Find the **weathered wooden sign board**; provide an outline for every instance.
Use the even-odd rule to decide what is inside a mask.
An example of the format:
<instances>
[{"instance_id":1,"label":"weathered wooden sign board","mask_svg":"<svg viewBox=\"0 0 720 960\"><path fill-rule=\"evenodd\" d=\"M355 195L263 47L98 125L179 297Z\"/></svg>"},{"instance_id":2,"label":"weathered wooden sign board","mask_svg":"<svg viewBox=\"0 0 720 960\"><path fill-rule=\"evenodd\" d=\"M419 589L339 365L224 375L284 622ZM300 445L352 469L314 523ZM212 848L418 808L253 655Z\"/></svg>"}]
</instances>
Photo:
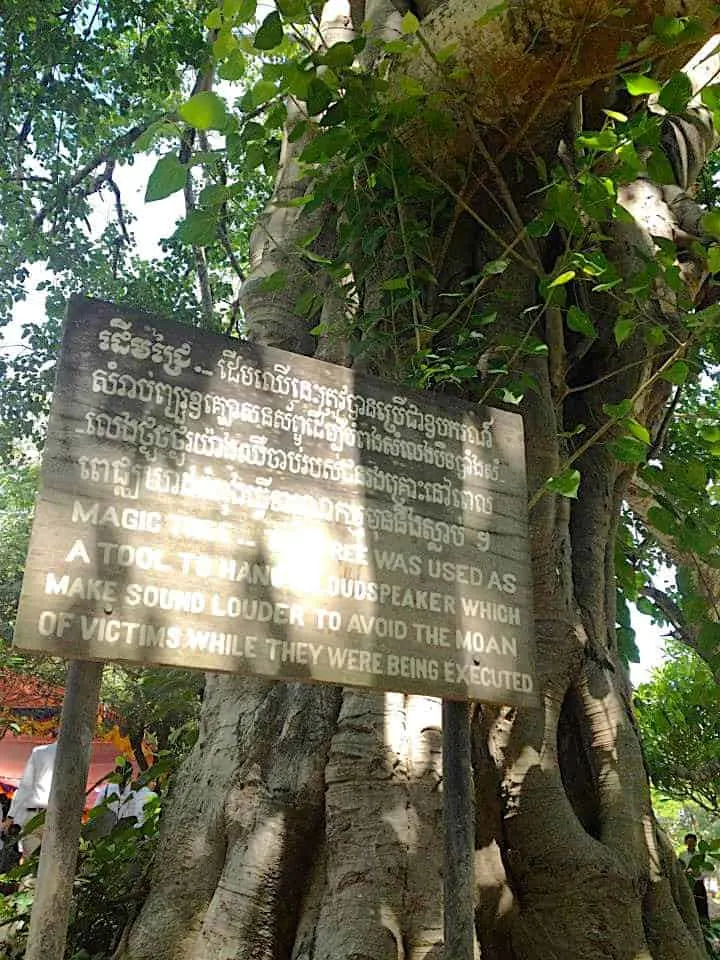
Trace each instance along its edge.
<instances>
[{"instance_id":1,"label":"weathered wooden sign board","mask_svg":"<svg viewBox=\"0 0 720 960\"><path fill-rule=\"evenodd\" d=\"M346 368L165 322L105 302L73 300L64 330L42 477L15 634L17 647L72 658L112 660L248 673L515 704L535 703L522 418L504 411L476 408L358 375Z\"/></svg>"}]
</instances>

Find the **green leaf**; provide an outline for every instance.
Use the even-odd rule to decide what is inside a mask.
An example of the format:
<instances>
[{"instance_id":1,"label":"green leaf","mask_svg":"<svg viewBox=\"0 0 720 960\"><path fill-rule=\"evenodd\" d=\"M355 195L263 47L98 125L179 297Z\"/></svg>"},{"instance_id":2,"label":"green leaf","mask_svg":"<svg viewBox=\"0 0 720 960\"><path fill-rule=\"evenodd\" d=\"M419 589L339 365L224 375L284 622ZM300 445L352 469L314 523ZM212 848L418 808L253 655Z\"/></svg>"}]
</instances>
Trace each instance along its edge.
<instances>
[{"instance_id":1,"label":"green leaf","mask_svg":"<svg viewBox=\"0 0 720 960\"><path fill-rule=\"evenodd\" d=\"M628 92L632 96L641 96L655 94L659 93L661 89L661 84L655 79L642 74L625 74L622 78Z\"/></svg>"},{"instance_id":2,"label":"green leaf","mask_svg":"<svg viewBox=\"0 0 720 960\"><path fill-rule=\"evenodd\" d=\"M702 438L706 443L715 444L720 441L720 426L714 426L710 424L706 424L701 427L700 432Z\"/></svg>"},{"instance_id":3,"label":"green leaf","mask_svg":"<svg viewBox=\"0 0 720 960\"><path fill-rule=\"evenodd\" d=\"M607 448L618 461L625 463L640 463L645 461L647 453L647 448L645 444L631 436L626 436L611 441L607 444Z\"/></svg>"},{"instance_id":4,"label":"green leaf","mask_svg":"<svg viewBox=\"0 0 720 960\"><path fill-rule=\"evenodd\" d=\"M356 56L354 47L351 43L345 42L337 42L330 47L321 59L323 63L334 68L346 68L352 66Z\"/></svg>"},{"instance_id":5,"label":"green leaf","mask_svg":"<svg viewBox=\"0 0 720 960\"><path fill-rule=\"evenodd\" d=\"M315 313L322 307L323 301L322 295L315 290L311 289L303 292L296 301L294 307L295 312L305 316L309 316ZM318 336L325 332L323 325L321 323L310 331L313 335Z\"/></svg>"},{"instance_id":6,"label":"green leaf","mask_svg":"<svg viewBox=\"0 0 720 960\"><path fill-rule=\"evenodd\" d=\"M614 336L618 346L622 345L631 335L635 327L635 322L631 318L624 317L617 320L614 326Z\"/></svg>"},{"instance_id":7,"label":"green leaf","mask_svg":"<svg viewBox=\"0 0 720 960\"><path fill-rule=\"evenodd\" d=\"M293 127L288 134L288 140L290 143L294 143L301 139L306 133L309 126L308 121L304 120L299 120Z\"/></svg>"},{"instance_id":8,"label":"green leaf","mask_svg":"<svg viewBox=\"0 0 720 960\"><path fill-rule=\"evenodd\" d=\"M619 656L626 663L640 663L640 653L635 638L635 631L629 627L617 627L616 632Z\"/></svg>"},{"instance_id":9,"label":"green leaf","mask_svg":"<svg viewBox=\"0 0 720 960\"><path fill-rule=\"evenodd\" d=\"M255 85L250 92L250 99L253 106L257 107L262 105L277 95L278 91L277 87L272 81L263 79L259 81Z\"/></svg>"},{"instance_id":10,"label":"green leaf","mask_svg":"<svg viewBox=\"0 0 720 960\"><path fill-rule=\"evenodd\" d=\"M720 84L715 83L704 88L701 92L701 102L713 112L720 110Z\"/></svg>"},{"instance_id":11,"label":"green leaf","mask_svg":"<svg viewBox=\"0 0 720 960\"><path fill-rule=\"evenodd\" d=\"M404 94L409 97L419 97L425 95L426 89L421 82L412 77L400 75L399 80L400 86Z\"/></svg>"},{"instance_id":12,"label":"green leaf","mask_svg":"<svg viewBox=\"0 0 720 960\"><path fill-rule=\"evenodd\" d=\"M658 506L654 506L649 509L647 514L648 522L657 530L661 533L667 535L675 535L678 529L677 521L670 511Z\"/></svg>"},{"instance_id":13,"label":"green leaf","mask_svg":"<svg viewBox=\"0 0 720 960\"><path fill-rule=\"evenodd\" d=\"M505 272L505 271L509 265L509 261L505 259L495 259L487 262L482 269L483 275L499 275Z\"/></svg>"},{"instance_id":14,"label":"green leaf","mask_svg":"<svg viewBox=\"0 0 720 960\"><path fill-rule=\"evenodd\" d=\"M616 111L603 108L603 113L609 118L615 120L619 122L627 122L628 118L626 114L622 113Z\"/></svg>"},{"instance_id":15,"label":"green leaf","mask_svg":"<svg viewBox=\"0 0 720 960\"><path fill-rule=\"evenodd\" d=\"M178 159L176 153L170 153L159 159L149 178L145 196L145 202L150 202L162 199L184 188L187 173L187 169Z\"/></svg>"},{"instance_id":16,"label":"green leaf","mask_svg":"<svg viewBox=\"0 0 720 960\"><path fill-rule=\"evenodd\" d=\"M501 0L501 2L490 8L475 21L475 27L478 28L482 27L491 22L503 14L508 8L509 0Z\"/></svg>"},{"instance_id":17,"label":"green leaf","mask_svg":"<svg viewBox=\"0 0 720 960\"><path fill-rule=\"evenodd\" d=\"M211 91L202 91L193 96L179 108L179 114L185 122L197 129L204 130L214 129L220 131L224 130L229 119L225 102L215 93Z\"/></svg>"},{"instance_id":18,"label":"green leaf","mask_svg":"<svg viewBox=\"0 0 720 960\"><path fill-rule=\"evenodd\" d=\"M640 613L650 617L657 617L658 613L657 609L651 601L646 596L639 596L635 605Z\"/></svg>"},{"instance_id":19,"label":"green leaf","mask_svg":"<svg viewBox=\"0 0 720 960\"><path fill-rule=\"evenodd\" d=\"M540 215L526 225L526 230L529 236L534 237L544 237L548 235L554 226L554 222L549 215L544 213Z\"/></svg>"},{"instance_id":20,"label":"green leaf","mask_svg":"<svg viewBox=\"0 0 720 960\"><path fill-rule=\"evenodd\" d=\"M221 11L217 6L210 11L205 19L205 27L210 30L218 29L222 26L223 20Z\"/></svg>"},{"instance_id":21,"label":"green leaf","mask_svg":"<svg viewBox=\"0 0 720 960\"><path fill-rule=\"evenodd\" d=\"M675 183L675 174L673 168L664 152L659 148L652 151L646 161L647 172L650 179L659 184L671 184Z\"/></svg>"},{"instance_id":22,"label":"green leaf","mask_svg":"<svg viewBox=\"0 0 720 960\"><path fill-rule=\"evenodd\" d=\"M332 92L326 84L318 77L313 77L310 81L308 85L306 100L307 111L310 116L314 116L325 110L329 105L333 98Z\"/></svg>"},{"instance_id":23,"label":"green leaf","mask_svg":"<svg viewBox=\"0 0 720 960\"><path fill-rule=\"evenodd\" d=\"M620 420L628 416L632 409L632 401L628 398L627 398L616 404L606 403L602 405L603 412L611 419L616 420Z\"/></svg>"},{"instance_id":24,"label":"green leaf","mask_svg":"<svg viewBox=\"0 0 720 960\"><path fill-rule=\"evenodd\" d=\"M676 575L677 585L680 592L688 597L695 596L696 593L693 573L686 567L680 566L677 570Z\"/></svg>"},{"instance_id":25,"label":"green leaf","mask_svg":"<svg viewBox=\"0 0 720 960\"><path fill-rule=\"evenodd\" d=\"M712 237L720 238L720 210L711 210L703 215L700 220L700 226L704 233Z\"/></svg>"},{"instance_id":26,"label":"green leaf","mask_svg":"<svg viewBox=\"0 0 720 960\"><path fill-rule=\"evenodd\" d=\"M674 17L662 15L656 15L653 24L653 32L666 46L673 46L681 42L689 42L695 39L704 38L704 29L697 19L692 17Z\"/></svg>"},{"instance_id":27,"label":"green leaf","mask_svg":"<svg viewBox=\"0 0 720 960\"><path fill-rule=\"evenodd\" d=\"M720 272L720 245L714 244L707 249L707 260L708 268L712 273L716 273Z\"/></svg>"},{"instance_id":28,"label":"green leaf","mask_svg":"<svg viewBox=\"0 0 720 960\"><path fill-rule=\"evenodd\" d=\"M401 33L405 35L411 35L418 32L420 24L418 18L412 12L408 10L403 17L400 25Z\"/></svg>"},{"instance_id":29,"label":"green leaf","mask_svg":"<svg viewBox=\"0 0 720 960\"><path fill-rule=\"evenodd\" d=\"M285 270L280 269L275 271L262 279L258 286L258 288L267 293L278 292L285 288L287 281L287 274Z\"/></svg>"},{"instance_id":30,"label":"green leaf","mask_svg":"<svg viewBox=\"0 0 720 960\"><path fill-rule=\"evenodd\" d=\"M201 210L194 210L189 213L185 220L181 222L175 232L175 236L179 241L196 246L208 246L215 240L217 228L217 215L215 211Z\"/></svg>"},{"instance_id":31,"label":"green leaf","mask_svg":"<svg viewBox=\"0 0 720 960\"><path fill-rule=\"evenodd\" d=\"M308 22L309 18L309 12L308 7L304 0L277 0L277 5L280 12L286 21L293 21L297 23Z\"/></svg>"},{"instance_id":32,"label":"green leaf","mask_svg":"<svg viewBox=\"0 0 720 960\"><path fill-rule=\"evenodd\" d=\"M691 459L685 463L683 472L684 478L689 485L696 490L701 491L705 490L707 483L707 473L705 467L702 462L696 459Z\"/></svg>"},{"instance_id":33,"label":"green leaf","mask_svg":"<svg viewBox=\"0 0 720 960\"><path fill-rule=\"evenodd\" d=\"M213 43L213 53L216 60L220 61L230 56L232 52L237 50L238 42L231 29L227 28L220 31Z\"/></svg>"},{"instance_id":34,"label":"green leaf","mask_svg":"<svg viewBox=\"0 0 720 960\"><path fill-rule=\"evenodd\" d=\"M592 339L598 336L596 328L588 314L576 306L572 305L568 308L566 320L568 328L573 331Z\"/></svg>"},{"instance_id":35,"label":"green leaf","mask_svg":"<svg viewBox=\"0 0 720 960\"><path fill-rule=\"evenodd\" d=\"M219 184L208 184L202 190L198 198L199 203L204 207L211 206L217 206L225 202L228 198L229 192L226 186Z\"/></svg>"},{"instance_id":36,"label":"green leaf","mask_svg":"<svg viewBox=\"0 0 720 960\"><path fill-rule=\"evenodd\" d=\"M610 271L611 267L606 255L599 251L588 251L584 252L575 252L572 256L572 262L581 272L588 276L595 277L601 277Z\"/></svg>"},{"instance_id":37,"label":"green leaf","mask_svg":"<svg viewBox=\"0 0 720 960\"><path fill-rule=\"evenodd\" d=\"M627 427L631 434L639 440L649 446L651 439L650 434L646 427L633 418L627 420Z\"/></svg>"},{"instance_id":38,"label":"green leaf","mask_svg":"<svg viewBox=\"0 0 720 960\"><path fill-rule=\"evenodd\" d=\"M149 126L137 139L134 144L134 152L141 153L150 150L156 141L164 137L177 138L179 134L179 127L175 124L163 119L157 121Z\"/></svg>"},{"instance_id":39,"label":"green leaf","mask_svg":"<svg viewBox=\"0 0 720 960\"><path fill-rule=\"evenodd\" d=\"M254 47L259 50L272 50L281 44L283 39L283 32L282 21L280 15L277 11L272 11L265 18L255 36L253 43Z\"/></svg>"},{"instance_id":40,"label":"green leaf","mask_svg":"<svg viewBox=\"0 0 720 960\"><path fill-rule=\"evenodd\" d=\"M245 161L244 165L247 170L254 170L263 164L266 155L263 143L255 141L248 144L245 153Z\"/></svg>"},{"instance_id":41,"label":"green leaf","mask_svg":"<svg viewBox=\"0 0 720 960\"><path fill-rule=\"evenodd\" d=\"M680 114L686 109L687 105L693 94L691 81L683 71L676 71L664 85L658 97L658 103L671 114Z\"/></svg>"},{"instance_id":42,"label":"green leaf","mask_svg":"<svg viewBox=\"0 0 720 960\"><path fill-rule=\"evenodd\" d=\"M522 391L518 390L512 384L498 388L497 394L501 402L510 405L518 406L522 402L524 395Z\"/></svg>"},{"instance_id":43,"label":"green leaf","mask_svg":"<svg viewBox=\"0 0 720 960\"><path fill-rule=\"evenodd\" d=\"M335 126L344 123L347 118L346 113L347 113L344 101L338 101L330 106L325 112L320 119L320 124L324 126Z\"/></svg>"},{"instance_id":44,"label":"green leaf","mask_svg":"<svg viewBox=\"0 0 720 960\"><path fill-rule=\"evenodd\" d=\"M405 54L408 48L407 41L403 39L399 38L394 40L386 41L382 44L383 51L389 54Z\"/></svg>"},{"instance_id":45,"label":"green leaf","mask_svg":"<svg viewBox=\"0 0 720 960\"><path fill-rule=\"evenodd\" d=\"M675 363L666 371L662 375L662 379L663 379L675 385L680 385L686 381L689 370L688 364L681 360Z\"/></svg>"},{"instance_id":46,"label":"green leaf","mask_svg":"<svg viewBox=\"0 0 720 960\"><path fill-rule=\"evenodd\" d=\"M716 546L716 539L712 531L701 529L687 521L680 534L679 543L681 549L688 549L704 557L712 552Z\"/></svg>"},{"instance_id":47,"label":"green leaf","mask_svg":"<svg viewBox=\"0 0 720 960\"><path fill-rule=\"evenodd\" d=\"M579 146L600 151L611 151L618 145L618 136L612 128L608 127L601 131L585 133L580 135L576 138Z\"/></svg>"},{"instance_id":48,"label":"green leaf","mask_svg":"<svg viewBox=\"0 0 720 960\"><path fill-rule=\"evenodd\" d=\"M223 9L225 17L231 19L237 25L248 22L254 19L257 6L257 0L224 0L223 5Z\"/></svg>"},{"instance_id":49,"label":"green leaf","mask_svg":"<svg viewBox=\"0 0 720 960\"><path fill-rule=\"evenodd\" d=\"M335 156L346 147L351 140L351 133L345 127L333 127L317 136L307 144L300 155L300 160L306 163L324 162Z\"/></svg>"},{"instance_id":50,"label":"green leaf","mask_svg":"<svg viewBox=\"0 0 720 960\"><path fill-rule=\"evenodd\" d=\"M313 262L328 266L332 264L332 260L319 254L312 250L302 250L302 255L309 260Z\"/></svg>"},{"instance_id":51,"label":"green leaf","mask_svg":"<svg viewBox=\"0 0 720 960\"><path fill-rule=\"evenodd\" d=\"M662 327L654 325L644 330L644 338L646 343L651 346L662 346L666 341L666 334Z\"/></svg>"},{"instance_id":52,"label":"green leaf","mask_svg":"<svg viewBox=\"0 0 720 960\"><path fill-rule=\"evenodd\" d=\"M403 290L408 289L408 280L406 276L401 277L395 277L383 282L381 285L382 289L388 291Z\"/></svg>"},{"instance_id":53,"label":"green leaf","mask_svg":"<svg viewBox=\"0 0 720 960\"><path fill-rule=\"evenodd\" d=\"M218 67L218 76L222 79L229 81L235 81L241 79L245 73L246 64L245 59L239 50L235 49L231 53L227 60Z\"/></svg>"},{"instance_id":54,"label":"green leaf","mask_svg":"<svg viewBox=\"0 0 720 960\"><path fill-rule=\"evenodd\" d=\"M264 126L256 121L247 121L242 128L242 140L248 142L256 140L264 140L267 134Z\"/></svg>"},{"instance_id":55,"label":"green leaf","mask_svg":"<svg viewBox=\"0 0 720 960\"><path fill-rule=\"evenodd\" d=\"M547 489L568 498L577 498L581 475L577 469L569 468L561 474L546 481L545 485Z\"/></svg>"},{"instance_id":56,"label":"green leaf","mask_svg":"<svg viewBox=\"0 0 720 960\"><path fill-rule=\"evenodd\" d=\"M568 270L563 272L553 279L548 285L548 289L565 285L575 278L576 274L575 270Z\"/></svg>"},{"instance_id":57,"label":"green leaf","mask_svg":"<svg viewBox=\"0 0 720 960\"><path fill-rule=\"evenodd\" d=\"M684 28L684 24L681 18L662 15L658 15L654 18L653 25L653 33L665 42L675 42L682 35Z\"/></svg>"},{"instance_id":58,"label":"green leaf","mask_svg":"<svg viewBox=\"0 0 720 960\"><path fill-rule=\"evenodd\" d=\"M447 62L456 52L458 48L458 43L454 42L443 47L436 51L435 57L438 63L442 64Z\"/></svg>"}]
</instances>

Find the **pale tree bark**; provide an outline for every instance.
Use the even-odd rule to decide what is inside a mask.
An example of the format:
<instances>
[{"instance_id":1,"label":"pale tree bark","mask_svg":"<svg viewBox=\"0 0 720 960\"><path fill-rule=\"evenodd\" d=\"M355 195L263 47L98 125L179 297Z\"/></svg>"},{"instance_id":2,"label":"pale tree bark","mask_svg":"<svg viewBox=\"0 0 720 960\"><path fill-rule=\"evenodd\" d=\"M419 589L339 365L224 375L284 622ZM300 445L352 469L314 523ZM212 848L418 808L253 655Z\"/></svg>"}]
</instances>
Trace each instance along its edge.
<instances>
[{"instance_id":1,"label":"pale tree bark","mask_svg":"<svg viewBox=\"0 0 720 960\"><path fill-rule=\"evenodd\" d=\"M125 941L122 960L452 960L443 949L440 704L431 698L213 677L206 689L200 738L172 790L149 898ZM476 793L476 930L482 960L701 960L705 953L690 891L654 818L628 686L615 641L614 533L631 474L598 443L576 461L583 477L576 504L550 494L535 498L530 523L540 710L476 706L472 721L472 756ZM482 16L492 4L451 0L416 7L429 46L459 41L459 60L471 71L471 122L487 126L488 155L483 176L513 202L509 217L482 189L471 194L449 241L443 282L452 288L514 242L513 221L531 218L539 201L531 188L513 180L517 152L554 155L566 133L568 108L583 92L590 110L611 105L618 43L643 39L655 15L697 15L710 32L715 15L709 3L637 3L622 17L613 17L614 3L515 1L483 25ZM635 417L656 431L669 397L643 339L620 355L613 338L613 301L600 297L589 305L601 334L584 357L568 356L562 330L549 310L543 332L551 355L523 361L538 386L521 404L527 438L528 489L533 496L568 457L568 436L580 422L595 430L604 420L602 405L635 395ZM291 209L272 204L255 234L252 271L243 299L252 336L291 350L310 352L316 345L307 318L295 314L287 294L264 295L261 279L280 268L297 277L305 270L293 247L308 225ZM679 190L702 163L711 144L700 110L692 137L681 122L671 128L671 142L683 144L680 183L660 189L639 181L626 198L636 220L615 229L611 253L621 273L638 262L637 248L651 252L658 223L674 237L698 222L697 209ZM495 287L499 327L524 333L528 308L538 307L536 264L549 250L531 245ZM378 33L397 31L400 11L381 0L362 9L331 2L324 20L338 39L369 15ZM298 176L296 147L285 145L275 199L289 199L310 188ZM669 291L659 288L648 314L675 324L677 308ZM674 69L695 51L652 51L662 72ZM416 67L430 84L433 74L428 64Z\"/></svg>"}]
</instances>

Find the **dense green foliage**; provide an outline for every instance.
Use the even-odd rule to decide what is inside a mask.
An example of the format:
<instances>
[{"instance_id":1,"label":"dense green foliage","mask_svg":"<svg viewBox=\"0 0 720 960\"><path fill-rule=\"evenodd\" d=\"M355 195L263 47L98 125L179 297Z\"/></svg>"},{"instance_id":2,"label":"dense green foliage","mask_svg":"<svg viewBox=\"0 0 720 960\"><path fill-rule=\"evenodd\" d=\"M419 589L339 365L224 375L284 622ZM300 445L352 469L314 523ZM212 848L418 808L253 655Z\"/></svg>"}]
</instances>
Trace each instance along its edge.
<instances>
[{"instance_id":1,"label":"dense green foliage","mask_svg":"<svg viewBox=\"0 0 720 960\"><path fill-rule=\"evenodd\" d=\"M32 511L37 484L37 466L16 465L8 467L0 473L0 541L3 547L0 556L0 642L7 644L11 641L16 608L21 587L25 556L28 545ZM4 425L9 428L7 421Z\"/></svg>"},{"instance_id":2,"label":"dense green foliage","mask_svg":"<svg viewBox=\"0 0 720 960\"><path fill-rule=\"evenodd\" d=\"M181 321L196 322L199 317L196 268L202 260L218 311L205 322L236 324L232 278L238 279L227 262L226 249L238 248L237 270L252 222L268 191L267 179L258 171L237 172L232 156L225 162L237 173L238 189L223 201L222 240L203 241L202 253L186 235L169 236L163 256L147 263L136 255L134 225L116 180L118 170L153 143L146 133L158 117L174 117L196 75L207 67L208 54L202 21L211 4L148 0L114 0L105 3L11 2L3 3L0 37L0 326L11 320L13 304L25 298L29 267L38 263L47 269L41 282L47 297L47 314L26 324L22 332L23 350L0 356L0 457L15 459L21 438L41 439L60 327L68 296L77 292L122 301ZM209 154L184 132L189 207L194 205L203 183L191 174ZM107 211L104 225L93 227L93 214L102 200Z\"/></svg>"},{"instance_id":3,"label":"dense green foliage","mask_svg":"<svg viewBox=\"0 0 720 960\"><path fill-rule=\"evenodd\" d=\"M639 686L635 696L636 711L642 734L645 755L654 785L675 800L691 801L716 817L720 817L720 693L708 666L690 651L676 651L670 660L655 671L650 682Z\"/></svg>"},{"instance_id":4,"label":"dense green foliage","mask_svg":"<svg viewBox=\"0 0 720 960\"><path fill-rule=\"evenodd\" d=\"M142 824L137 824L134 818L119 821L110 828L100 826L108 815L107 803L94 807L83 830L78 868L74 886L69 938L66 955L69 960L87 960L112 956L126 924L135 914L145 895L157 839L162 799L150 799L144 809L145 817ZM12 931L5 944L0 937L0 956L5 960L19 960L23 955L38 863L37 855L4 875L3 881L7 886L5 895L0 895L0 923ZM165 758L153 772L140 777L132 783L133 788L156 783L150 778L162 773L164 781L175 765L171 758ZM109 782L116 782L118 777L108 777Z\"/></svg>"}]
</instances>

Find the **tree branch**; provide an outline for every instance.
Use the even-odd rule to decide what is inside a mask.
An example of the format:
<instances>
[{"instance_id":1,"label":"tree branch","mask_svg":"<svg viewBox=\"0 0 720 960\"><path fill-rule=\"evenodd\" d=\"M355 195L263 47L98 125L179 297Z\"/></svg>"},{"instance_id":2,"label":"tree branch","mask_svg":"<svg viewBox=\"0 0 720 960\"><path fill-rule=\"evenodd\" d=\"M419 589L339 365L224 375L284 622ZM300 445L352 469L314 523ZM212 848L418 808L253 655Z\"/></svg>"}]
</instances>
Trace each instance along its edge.
<instances>
[{"instance_id":1,"label":"tree branch","mask_svg":"<svg viewBox=\"0 0 720 960\"><path fill-rule=\"evenodd\" d=\"M628 488L626 499L630 508L643 523L652 530L652 534L672 563L694 571L698 591L708 605L711 618L720 622L720 571L702 562L695 553L680 550L671 537L658 531L648 520L648 511L655 503L655 499L651 491L634 481ZM678 640L691 649L707 663L720 684L720 674L699 643L700 627L689 622L681 610L667 595L653 587L645 587L644 594L654 602L668 619L676 633Z\"/></svg>"},{"instance_id":2,"label":"tree branch","mask_svg":"<svg viewBox=\"0 0 720 960\"><path fill-rule=\"evenodd\" d=\"M688 622L679 606L663 591L649 584L642 590L642 594L657 606L671 626L674 632L675 638L701 656L697 647L697 628Z\"/></svg>"},{"instance_id":3,"label":"tree branch","mask_svg":"<svg viewBox=\"0 0 720 960\"><path fill-rule=\"evenodd\" d=\"M115 163L120 152L125 148L132 145L149 127L159 119L156 115L138 124L116 138L101 151L75 172L71 178L58 187L58 195L53 204L46 204L38 212L33 219L33 226L38 230L50 213L60 205L60 199L65 197L103 164Z\"/></svg>"},{"instance_id":4,"label":"tree branch","mask_svg":"<svg viewBox=\"0 0 720 960\"><path fill-rule=\"evenodd\" d=\"M115 204L118 222L125 242L129 244L130 240L124 213L122 206L120 190L111 174L107 179L107 183L114 195L115 199Z\"/></svg>"},{"instance_id":5,"label":"tree branch","mask_svg":"<svg viewBox=\"0 0 720 960\"><path fill-rule=\"evenodd\" d=\"M220 217L218 221L218 237L233 270L242 283L245 281L245 274L240 265L236 257L231 245L227 229L227 225L229 217L227 202L223 202L220 209ZM221 160L218 166L220 180L223 186L227 186L227 175L225 165ZM207 136L203 131L199 133L201 145L204 150L209 150L209 144ZM237 311L234 307L234 317Z\"/></svg>"}]
</instances>

